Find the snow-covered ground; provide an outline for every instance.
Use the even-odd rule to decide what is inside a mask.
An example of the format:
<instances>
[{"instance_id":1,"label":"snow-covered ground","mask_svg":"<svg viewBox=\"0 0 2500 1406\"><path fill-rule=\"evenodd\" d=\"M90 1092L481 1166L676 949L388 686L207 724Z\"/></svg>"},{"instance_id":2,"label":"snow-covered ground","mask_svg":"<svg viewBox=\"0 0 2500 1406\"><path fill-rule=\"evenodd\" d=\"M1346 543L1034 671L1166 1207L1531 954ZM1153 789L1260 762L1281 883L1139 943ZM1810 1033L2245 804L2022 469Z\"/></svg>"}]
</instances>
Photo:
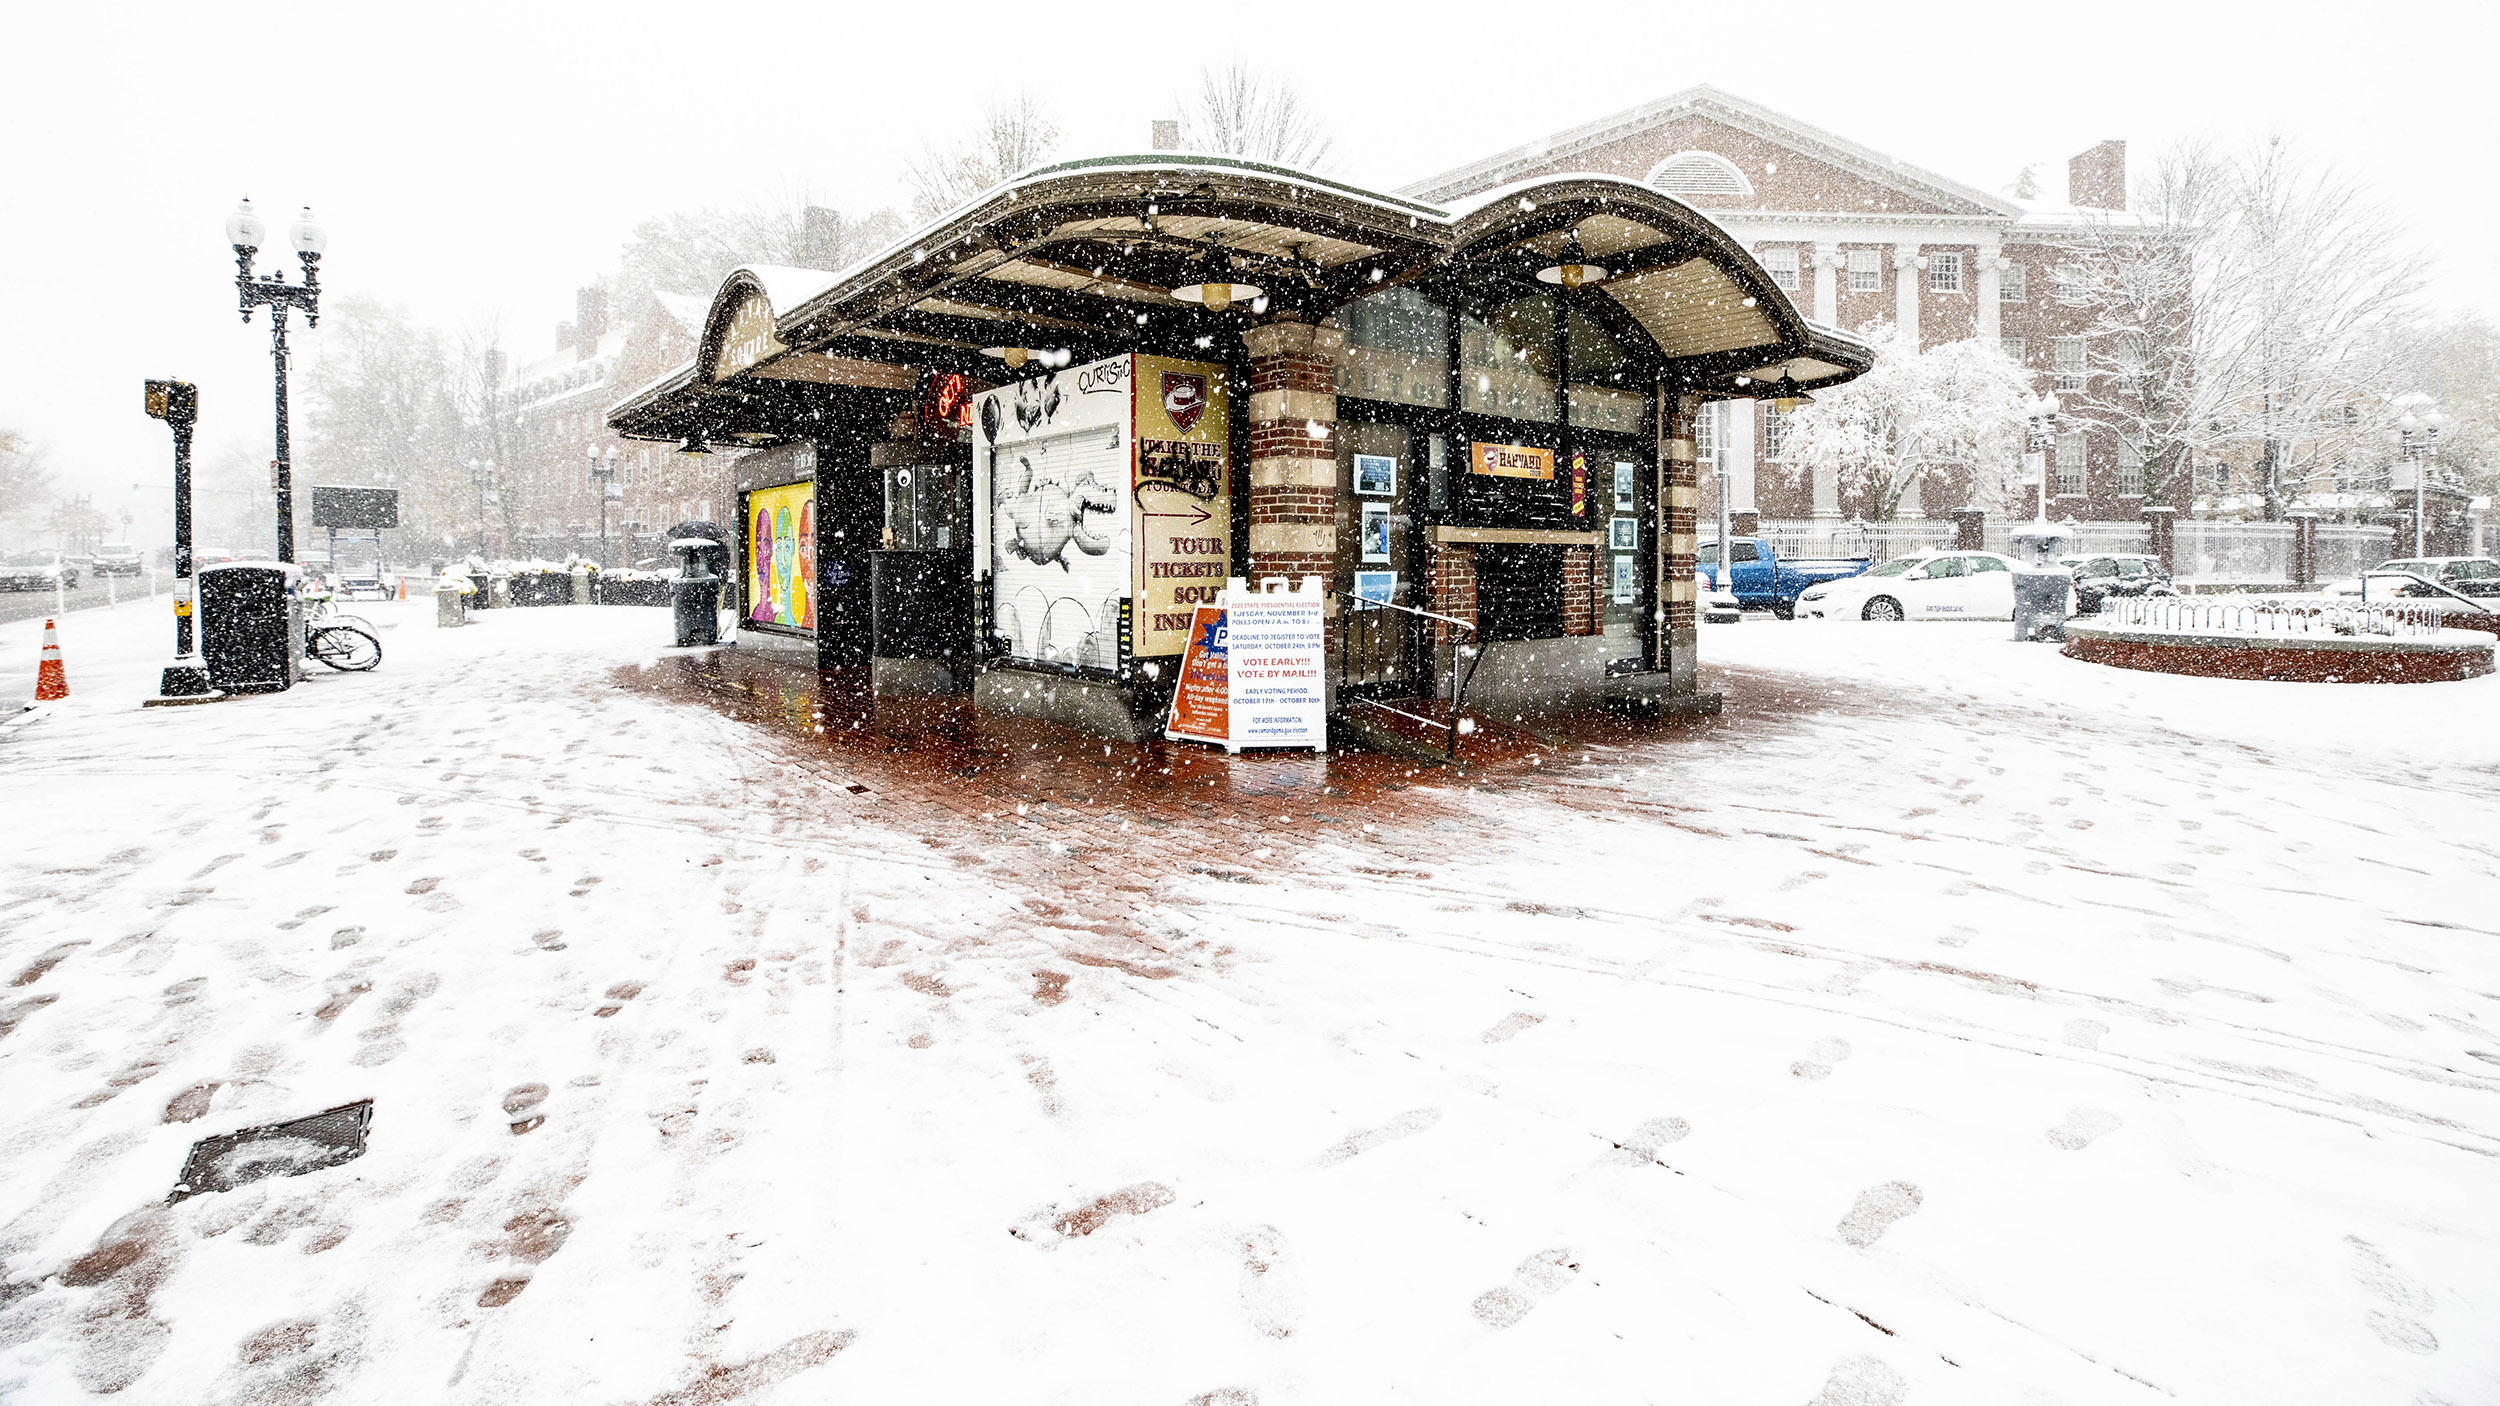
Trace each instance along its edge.
<instances>
[{"instance_id":1,"label":"snow-covered ground","mask_svg":"<svg viewBox=\"0 0 2500 1406\"><path fill-rule=\"evenodd\" d=\"M0 1400L187 1402L1763 1402L2500 1402L2499 678L2410 688L2233 683L2107 671L2002 639L2007 627L1740 625L1702 634L1724 719L1635 729L1590 725L1447 779L1350 759L1144 753L1008 730L967 763L857 740L802 686L684 683L656 610L508 610L438 633L426 605L366 608L387 627L383 670L204 708L140 710L166 643L160 610L95 613L64 625L73 698L0 729ZM196 1138L372 1098L371 1151L338 1169L162 1204ZM31 681L38 623L0 626L9 696Z\"/></svg>"}]
</instances>

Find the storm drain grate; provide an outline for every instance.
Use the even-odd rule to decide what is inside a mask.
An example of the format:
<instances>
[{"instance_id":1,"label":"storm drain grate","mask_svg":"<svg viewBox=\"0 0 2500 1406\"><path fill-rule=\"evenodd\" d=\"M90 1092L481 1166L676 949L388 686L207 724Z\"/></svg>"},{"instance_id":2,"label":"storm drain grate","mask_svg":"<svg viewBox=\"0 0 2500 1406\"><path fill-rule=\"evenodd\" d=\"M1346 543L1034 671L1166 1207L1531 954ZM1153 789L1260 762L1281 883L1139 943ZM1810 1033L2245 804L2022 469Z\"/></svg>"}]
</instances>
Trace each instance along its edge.
<instances>
[{"instance_id":1,"label":"storm drain grate","mask_svg":"<svg viewBox=\"0 0 2500 1406\"><path fill-rule=\"evenodd\" d=\"M179 1181L168 1198L168 1204L199 1194L229 1190L268 1177L301 1175L341 1164L363 1155L373 1108L372 1100L363 1100L298 1119L206 1138L193 1145Z\"/></svg>"}]
</instances>

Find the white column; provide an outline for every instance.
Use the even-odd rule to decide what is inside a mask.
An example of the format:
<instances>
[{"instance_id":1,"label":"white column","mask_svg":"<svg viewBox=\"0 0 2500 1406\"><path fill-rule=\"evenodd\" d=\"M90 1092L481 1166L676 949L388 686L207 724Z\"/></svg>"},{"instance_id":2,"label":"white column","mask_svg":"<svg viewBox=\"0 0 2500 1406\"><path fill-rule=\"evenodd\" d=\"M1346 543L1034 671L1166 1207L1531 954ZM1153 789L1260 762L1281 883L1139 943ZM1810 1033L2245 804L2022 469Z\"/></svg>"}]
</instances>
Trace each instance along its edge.
<instances>
[{"instance_id":1,"label":"white column","mask_svg":"<svg viewBox=\"0 0 2500 1406\"><path fill-rule=\"evenodd\" d=\"M1731 511L1758 512L1755 493L1755 467L1758 427L1754 401L1747 399L1725 402L1721 411L1719 444L1726 463Z\"/></svg>"},{"instance_id":2,"label":"white column","mask_svg":"<svg viewBox=\"0 0 2500 1406\"><path fill-rule=\"evenodd\" d=\"M1837 276L1842 260L1838 244L1834 242L1817 242L1813 247L1814 279L1814 320L1829 326L1837 326Z\"/></svg>"},{"instance_id":3,"label":"white column","mask_svg":"<svg viewBox=\"0 0 2500 1406\"><path fill-rule=\"evenodd\" d=\"M2000 275L2006 265L2000 242L1990 241L1979 244L1975 259L1977 271L1974 295L1977 299L1976 318L1977 335L1992 346L2001 338L2000 301Z\"/></svg>"},{"instance_id":4,"label":"white column","mask_svg":"<svg viewBox=\"0 0 2500 1406\"><path fill-rule=\"evenodd\" d=\"M1919 246L1913 242L1894 245L1893 263L1896 283L1896 322L1903 345L1914 351L1920 349L1920 301L1925 260L1917 253Z\"/></svg>"}]
</instances>

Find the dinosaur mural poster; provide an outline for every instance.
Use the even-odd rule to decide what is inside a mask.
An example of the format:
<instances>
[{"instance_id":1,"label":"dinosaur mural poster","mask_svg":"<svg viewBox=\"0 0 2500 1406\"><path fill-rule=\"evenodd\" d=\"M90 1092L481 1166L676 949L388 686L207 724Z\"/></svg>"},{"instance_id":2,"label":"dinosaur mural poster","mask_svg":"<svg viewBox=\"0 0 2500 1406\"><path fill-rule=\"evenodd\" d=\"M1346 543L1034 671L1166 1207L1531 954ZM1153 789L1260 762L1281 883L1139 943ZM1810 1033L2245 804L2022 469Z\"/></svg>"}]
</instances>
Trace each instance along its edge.
<instances>
[{"instance_id":1,"label":"dinosaur mural poster","mask_svg":"<svg viewBox=\"0 0 2500 1406\"><path fill-rule=\"evenodd\" d=\"M1190 639L1196 607L1219 603L1230 569L1231 546L1229 398L1223 366L1138 355L1132 375L1136 464L1133 486L1135 565L1132 656L1145 657L1179 656Z\"/></svg>"},{"instance_id":2,"label":"dinosaur mural poster","mask_svg":"<svg viewBox=\"0 0 2500 1406\"><path fill-rule=\"evenodd\" d=\"M980 394L974 408L976 478L983 509L976 555L991 581L992 629L1015 659L1113 674L1127 658L1181 655L1196 605L1218 600L1230 562L1229 399L1222 365L1125 354L1070 369L1050 371Z\"/></svg>"},{"instance_id":3,"label":"dinosaur mural poster","mask_svg":"<svg viewBox=\"0 0 2500 1406\"><path fill-rule=\"evenodd\" d=\"M1120 666L1123 608L1132 591L1130 356L1124 355L1074 368L1047 372L979 395L975 409L975 465L983 496L978 564L985 567L991 583L992 627L1012 659L1111 673Z\"/></svg>"}]
</instances>

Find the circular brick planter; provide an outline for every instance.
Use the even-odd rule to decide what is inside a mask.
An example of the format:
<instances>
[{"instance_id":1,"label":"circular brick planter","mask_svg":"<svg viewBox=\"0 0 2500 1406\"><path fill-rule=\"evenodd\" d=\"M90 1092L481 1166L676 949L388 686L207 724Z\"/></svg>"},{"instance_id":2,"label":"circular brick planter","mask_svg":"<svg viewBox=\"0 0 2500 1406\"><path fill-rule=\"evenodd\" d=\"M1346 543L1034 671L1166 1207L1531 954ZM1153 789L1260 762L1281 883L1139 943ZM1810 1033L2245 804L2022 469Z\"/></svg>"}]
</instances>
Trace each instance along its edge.
<instances>
[{"instance_id":1,"label":"circular brick planter","mask_svg":"<svg viewBox=\"0 0 2500 1406\"><path fill-rule=\"evenodd\" d=\"M2066 623L2063 653L2072 658L2116 667L2205 677L2283 681L2362 683L2414 683L2462 680L2495 672L2495 641L2489 636L2450 629L2430 635L2397 638L2332 635L2263 635L2118 626L2076 620Z\"/></svg>"}]
</instances>

